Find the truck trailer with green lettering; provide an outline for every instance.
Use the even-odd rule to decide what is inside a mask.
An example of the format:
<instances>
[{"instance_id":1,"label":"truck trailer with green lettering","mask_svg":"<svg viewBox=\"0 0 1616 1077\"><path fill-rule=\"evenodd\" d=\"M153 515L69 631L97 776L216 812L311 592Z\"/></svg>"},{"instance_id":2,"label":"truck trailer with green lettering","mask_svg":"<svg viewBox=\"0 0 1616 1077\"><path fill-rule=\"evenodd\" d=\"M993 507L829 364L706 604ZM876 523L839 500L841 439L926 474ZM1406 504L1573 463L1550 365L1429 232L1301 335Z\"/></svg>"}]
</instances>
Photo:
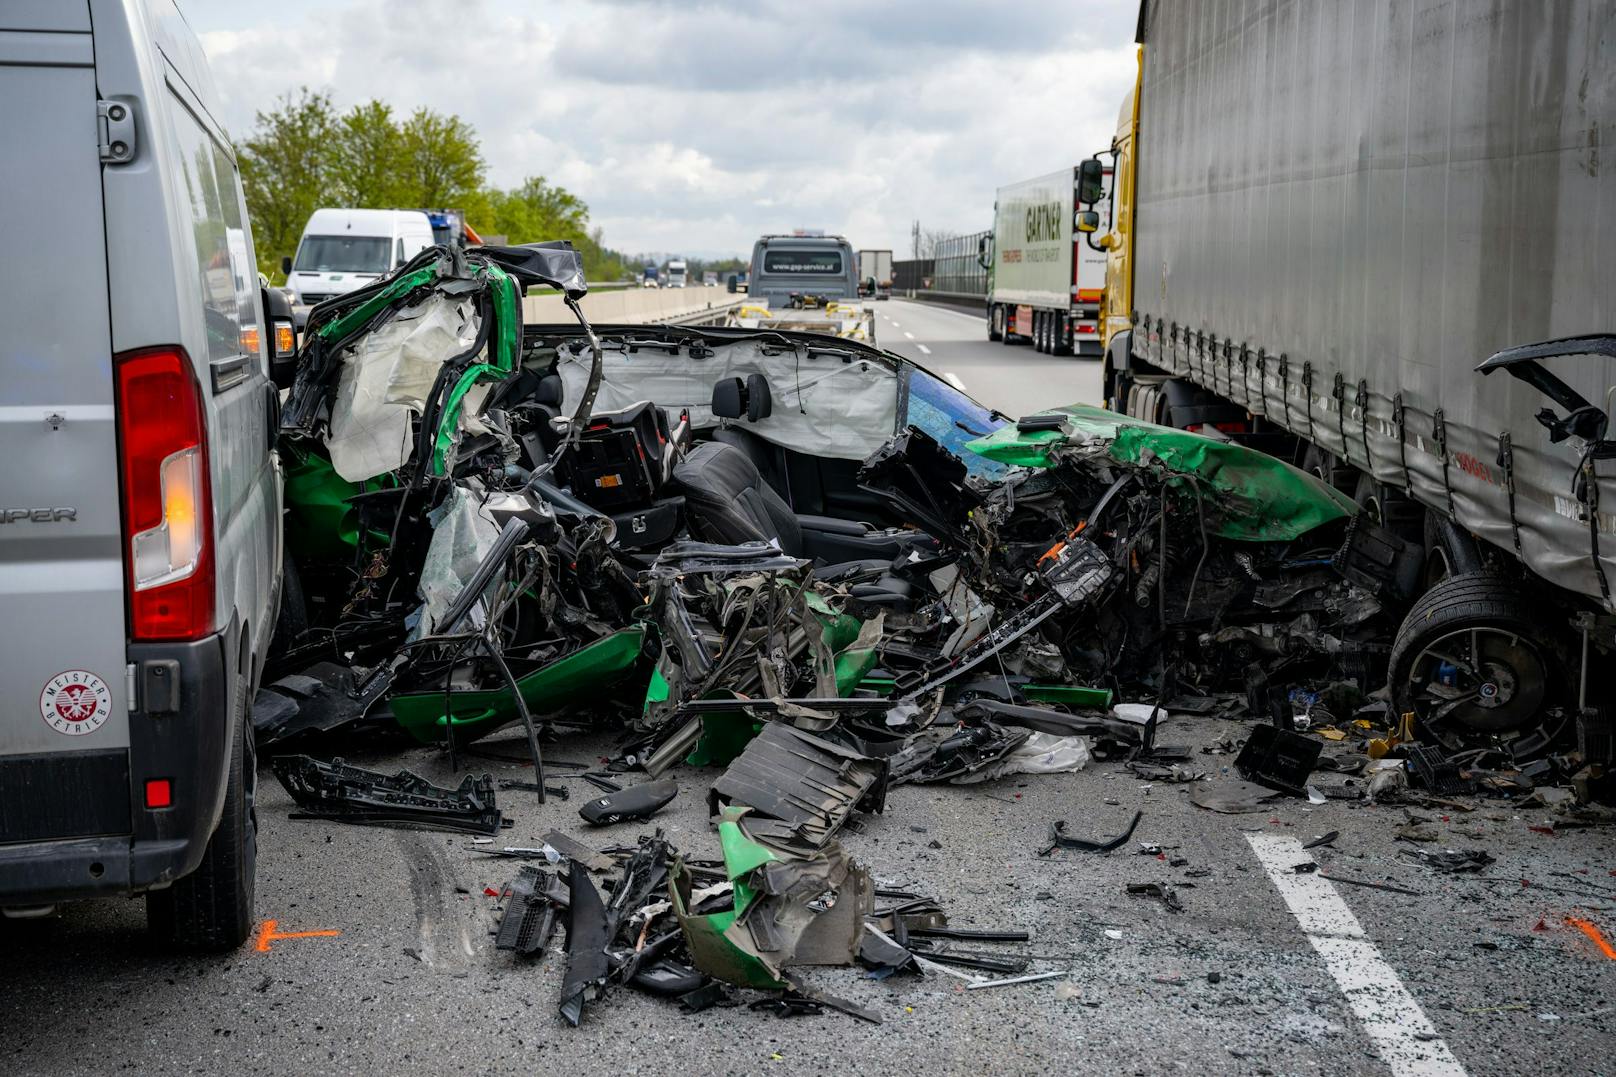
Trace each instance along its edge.
<instances>
[{"instance_id":1,"label":"truck trailer with green lettering","mask_svg":"<svg viewBox=\"0 0 1616 1077\"><path fill-rule=\"evenodd\" d=\"M1074 166L997 189L992 233L982 240L981 258L988 271L987 319L989 339L1006 343L1031 342L1038 352L1099 358L1102 352L1097 324L1105 274L1105 252L1089 246L1086 236L1076 228L1074 195L1078 172ZM1105 219L1106 205L1099 206L1100 219Z\"/></svg>"}]
</instances>

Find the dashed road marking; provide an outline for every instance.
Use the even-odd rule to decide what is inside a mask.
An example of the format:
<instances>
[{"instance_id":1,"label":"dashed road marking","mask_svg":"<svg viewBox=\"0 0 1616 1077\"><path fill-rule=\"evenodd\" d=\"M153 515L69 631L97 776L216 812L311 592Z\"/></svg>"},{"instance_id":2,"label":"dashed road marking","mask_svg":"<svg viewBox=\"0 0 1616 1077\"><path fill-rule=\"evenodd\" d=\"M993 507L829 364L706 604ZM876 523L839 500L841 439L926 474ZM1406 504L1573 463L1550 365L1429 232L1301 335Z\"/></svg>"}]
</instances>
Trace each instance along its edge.
<instances>
[{"instance_id":1,"label":"dashed road marking","mask_svg":"<svg viewBox=\"0 0 1616 1077\"><path fill-rule=\"evenodd\" d=\"M922 354L929 355L931 354L930 348L923 344L917 344L917 348Z\"/></svg>"},{"instance_id":2,"label":"dashed road marking","mask_svg":"<svg viewBox=\"0 0 1616 1077\"><path fill-rule=\"evenodd\" d=\"M904 335L908 339L913 340L915 335L911 332L905 331Z\"/></svg>"},{"instance_id":3,"label":"dashed road marking","mask_svg":"<svg viewBox=\"0 0 1616 1077\"><path fill-rule=\"evenodd\" d=\"M894 328L901 328L901 324L893 320L888 317L888 321L892 324Z\"/></svg>"},{"instance_id":4,"label":"dashed road marking","mask_svg":"<svg viewBox=\"0 0 1616 1077\"><path fill-rule=\"evenodd\" d=\"M942 378L959 391L963 393L967 391L963 382L957 375L952 372L943 372Z\"/></svg>"},{"instance_id":5,"label":"dashed road marking","mask_svg":"<svg viewBox=\"0 0 1616 1077\"><path fill-rule=\"evenodd\" d=\"M1313 860L1296 839L1268 834L1247 834L1247 839L1271 880L1353 1010L1378 1053L1394 1075L1462 1077L1466 1072L1393 970L1365 934L1359 921L1328 879L1315 873L1295 873L1294 866Z\"/></svg>"}]
</instances>

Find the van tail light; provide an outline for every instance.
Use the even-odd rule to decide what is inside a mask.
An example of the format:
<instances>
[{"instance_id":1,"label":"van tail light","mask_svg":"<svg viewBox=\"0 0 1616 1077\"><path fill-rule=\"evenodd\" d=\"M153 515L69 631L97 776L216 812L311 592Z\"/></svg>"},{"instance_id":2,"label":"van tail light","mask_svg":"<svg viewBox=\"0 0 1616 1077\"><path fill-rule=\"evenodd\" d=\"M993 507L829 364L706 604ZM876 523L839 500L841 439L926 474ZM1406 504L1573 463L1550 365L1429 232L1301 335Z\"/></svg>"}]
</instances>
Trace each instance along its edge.
<instances>
[{"instance_id":1,"label":"van tail light","mask_svg":"<svg viewBox=\"0 0 1616 1077\"><path fill-rule=\"evenodd\" d=\"M126 565L129 579L131 636L138 640L191 640L207 635L213 629L214 581L208 458L200 390L185 352L174 347L129 353L116 359L117 405Z\"/></svg>"}]
</instances>

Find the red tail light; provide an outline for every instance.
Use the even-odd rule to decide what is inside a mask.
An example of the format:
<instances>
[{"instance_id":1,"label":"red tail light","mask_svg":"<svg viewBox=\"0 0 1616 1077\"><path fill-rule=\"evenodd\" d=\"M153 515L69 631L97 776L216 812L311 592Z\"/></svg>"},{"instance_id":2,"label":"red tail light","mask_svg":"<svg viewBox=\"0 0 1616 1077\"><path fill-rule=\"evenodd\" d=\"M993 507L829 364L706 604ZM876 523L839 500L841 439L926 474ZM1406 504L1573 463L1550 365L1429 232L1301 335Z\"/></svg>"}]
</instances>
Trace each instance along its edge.
<instances>
[{"instance_id":1,"label":"red tail light","mask_svg":"<svg viewBox=\"0 0 1616 1077\"><path fill-rule=\"evenodd\" d=\"M213 629L214 579L211 545L212 528L207 450L200 389L184 351L164 348L127 354L116 359L117 403L123 501L124 551L129 581L131 636L138 640L190 640L206 635Z\"/></svg>"}]
</instances>

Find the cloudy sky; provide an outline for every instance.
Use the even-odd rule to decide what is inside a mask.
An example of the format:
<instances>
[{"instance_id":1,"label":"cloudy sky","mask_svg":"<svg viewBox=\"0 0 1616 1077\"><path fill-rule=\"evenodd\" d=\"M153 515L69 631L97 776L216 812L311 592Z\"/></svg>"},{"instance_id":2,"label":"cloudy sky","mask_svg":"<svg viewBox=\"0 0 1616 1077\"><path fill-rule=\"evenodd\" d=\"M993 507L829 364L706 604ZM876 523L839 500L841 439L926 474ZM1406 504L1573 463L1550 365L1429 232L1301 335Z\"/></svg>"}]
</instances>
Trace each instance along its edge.
<instances>
[{"instance_id":1,"label":"cloudy sky","mask_svg":"<svg viewBox=\"0 0 1616 1077\"><path fill-rule=\"evenodd\" d=\"M909 251L912 221L931 231L966 232L988 227L996 186L1069 166L1109 144L1119 105L1132 80L1135 0L751 0L747 3L646 0L283 0L265 5L227 0L179 0L206 49L227 104L224 120L238 138L251 128L255 111L302 85L330 91L342 107L377 96L405 112L421 105L463 116L479 131L492 182L506 187L540 174L584 197L613 248L704 256L742 254L761 233L813 226L843 233L857 246Z\"/></svg>"}]
</instances>

